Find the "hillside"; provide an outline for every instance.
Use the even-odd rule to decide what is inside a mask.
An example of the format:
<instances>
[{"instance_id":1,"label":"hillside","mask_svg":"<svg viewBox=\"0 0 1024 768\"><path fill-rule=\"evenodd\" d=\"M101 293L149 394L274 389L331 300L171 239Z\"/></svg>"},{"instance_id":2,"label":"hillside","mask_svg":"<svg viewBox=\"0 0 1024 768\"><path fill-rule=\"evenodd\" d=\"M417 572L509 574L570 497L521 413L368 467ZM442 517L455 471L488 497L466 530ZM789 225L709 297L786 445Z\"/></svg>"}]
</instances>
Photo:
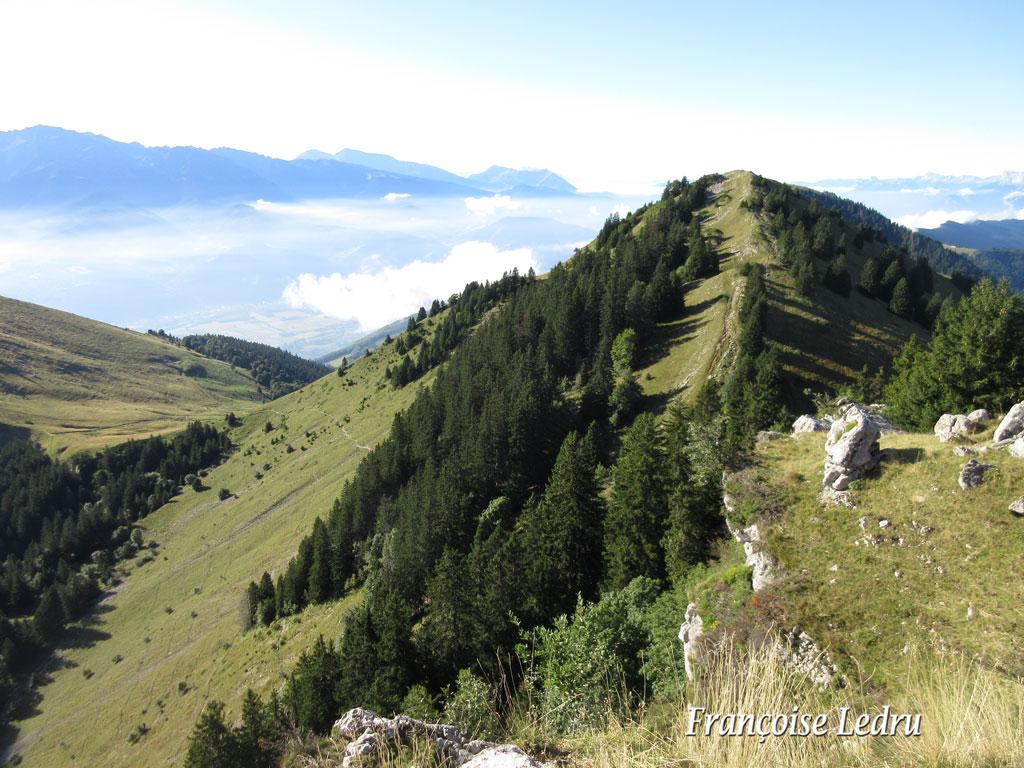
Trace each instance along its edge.
<instances>
[{"instance_id":1,"label":"hillside","mask_svg":"<svg viewBox=\"0 0 1024 768\"><path fill-rule=\"evenodd\" d=\"M242 634L242 596L253 571L280 571L315 518L328 512L331 502L369 448L385 436L395 413L407 407L420 387L432 381L433 373L397 392L383 382L383 368L399 359L392 346L354 363L342 378L332 374L294 393L257 407L231 435L238 449L203 480L213 490L199 493L190 490L141 522L147 540L159 543L157 558L141 557L124 568L123 582L109 593L92 619L85 622L53 663L35 716L17 724L15 753L23 755L23 766L93 764L178 766L190 726L211 697L235 702L248 685L265 692L280 682L299 654L321 633L332 637L351 601L311 609L273 629ZM129 742L129 736L142 723L150 730L138 743ZM216 495L219 488L229 488L234 497L219 502Z\"/></svg>"},{"instance_id":2,"label":"hillside","mask_svg":"<svg viewBox=\"0 0 1024 768\"><path fill-rule=\"evenodd\" d=\"M149 335L140 334L37 305L0 297L0 431L11 436L32 436L53 452L75 451L178 430L188 418L221 418L230 411L241 413L253 407L257 399L257 385L251 378L225 364L180 348Z\"/></svg>"},{"instance_id":3,"label":"hillside","mask_svg":"<svg viewBox=\"0 0 1024 768\"><path fill-rule=\"evenodd\" d=\"M644 725L634 731L602 730L609 712L628 720L650 693L652 711L673 719L682 685L677 634L688 600L711 594L715 601L755 606L741 548L723 535L721 471L742 460L757 431L810 409L811 395L864 384L857 372L888 363L908 338L929 336L924 324L891 312L892 303L852 290L846 296L822 285L820 276L844 255L853 284L869 259L893 259L884 242L857 237L858 225L792 197L781 238L755 204L763 180L745 171L686 183L672 182L661 200L607 224L593 243L541 280L522 280L467 340L443 340L454 351L446 364L403 386L394 386L405 338L254 412L231 434L239 449L204 482L236 494L223 502L192 490L144 520L146 532L161 544L159 558L132 568L77 647L62 650L35 716L18 724L17 752L27 766L84 763L180 765L190 729L209 699L224 701L235 720L246 688L281 691L299 725L322 733L350 705L461 719L473 690L501 714L505 734L570 749L579 764L678 763L690 755L661 753L669 742ZM818 582L818 559L845 557L859 596L876 595L843 536L829 542L812 507L822 450L814 436L770 442L759 460L794 508L772 532L772 544L792 572L813 574L779 596L787 622L805 624L836 653L869 661L883 684L893 668L888 647L866 634L833 632L828 623L850 615ZM909 458L918 445L940 461L902 464L867 484L862 503L903 515L904 485L917 488L948 474L953 463L926 438L904 434L885 442ZM806 219L847 249L814 259L810 285L792 274L803 256L789 236ZM537 673L510 704L497 657L521 639L539 659ZM1013 664L1012 622L998 620L976 648ZM1019 568L1002 553L956 573L956 584L970 589L989 567ZM420 359L453 313L475 309L459 303L423 323ZM246 586L267 571L270 588L255 607L246 600ZM906 591L900 612L923 611L932 591ZM267 625L243 632L246 619L265 602L276 612ZM325 679L314 707L289 681ZM959 295L942 275L930 275L935 297ZM989 547L1004 530L994 525L966 542ZM1000 498L1019 482L1011 469L992 493ZM947 496L928 490L929 515L938 516ZM984 611L1006 596L996 592L973 602ZM321 633L331 649L302 657ZM315 739L302 747L313 753L338 747ZM97 706L111 716L78 728ZM628 690L602 694L618 675ZM941 557L954 558L943 533ZM845 536L850 519L834 516Z\"/></svg>"}]
</instances>

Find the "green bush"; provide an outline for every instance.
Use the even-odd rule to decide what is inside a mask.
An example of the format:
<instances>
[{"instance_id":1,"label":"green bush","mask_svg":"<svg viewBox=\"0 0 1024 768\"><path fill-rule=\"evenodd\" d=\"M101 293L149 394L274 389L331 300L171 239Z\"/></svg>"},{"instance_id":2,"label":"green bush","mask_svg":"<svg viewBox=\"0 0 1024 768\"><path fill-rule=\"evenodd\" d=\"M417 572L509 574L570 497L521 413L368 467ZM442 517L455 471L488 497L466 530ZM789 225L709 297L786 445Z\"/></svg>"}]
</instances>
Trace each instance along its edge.
<instances>
[{"instance_id":1,"label":"green bush","mask_svg":"<svg viewBox=\"0 0 1024 768\"><path fill-rule=\"evenodd\" d=\"M448 697L444 711L444 719L460 728L469 738L493 738L499 729L491 690L487 683L469 669L463 669L458 673L455 690Z\"/></svg>"}]
</instances>

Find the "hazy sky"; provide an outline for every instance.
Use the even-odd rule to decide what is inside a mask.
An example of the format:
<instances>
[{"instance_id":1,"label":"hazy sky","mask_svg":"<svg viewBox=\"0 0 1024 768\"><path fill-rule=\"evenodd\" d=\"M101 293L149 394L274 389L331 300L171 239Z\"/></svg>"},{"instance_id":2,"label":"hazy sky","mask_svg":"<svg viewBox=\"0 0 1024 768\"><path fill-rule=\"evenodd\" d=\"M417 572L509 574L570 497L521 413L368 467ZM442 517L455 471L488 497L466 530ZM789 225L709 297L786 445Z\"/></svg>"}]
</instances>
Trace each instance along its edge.
<instances>
[{"instance_id":1,"label":"hazy sky","mask_svg":"<svg viewBox=\"0 0 1024 768\"><path fill-rule=\"evenodd\" d=\"M678 175L741 167L792 180L841 176L912 175L928 172L986 174L1024 168L1024 3L1005 2L701 3L405 2L345 2L221 0L198 2L0 0L0 130L50 124L151 144L227 145L287 158L313 147L332 152L347 146L438 164L458 172L480 171L488 163L553 168L585 189L640 190Z\"/></svg>"}]
</instances>

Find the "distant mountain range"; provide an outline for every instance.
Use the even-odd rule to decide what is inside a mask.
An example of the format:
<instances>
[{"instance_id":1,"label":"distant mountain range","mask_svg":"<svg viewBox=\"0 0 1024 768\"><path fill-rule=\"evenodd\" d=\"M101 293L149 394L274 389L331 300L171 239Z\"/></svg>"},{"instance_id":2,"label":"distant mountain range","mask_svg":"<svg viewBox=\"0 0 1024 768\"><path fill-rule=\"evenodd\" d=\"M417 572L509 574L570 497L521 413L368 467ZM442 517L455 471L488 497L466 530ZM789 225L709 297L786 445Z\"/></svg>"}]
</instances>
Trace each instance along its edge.
<instances>
[{"instance_id":1,"label":"distant mountain range","mask_svg":"<svg viewBox=\"0 0 1024 768\"><path fill-rule=\"evenodd\" d=\"M936 228L918 230L922 234L949 245L980 250L989 249L1024 249L1024 219L1008 219L1004 220L980 220L964 223L949 221Z\"/></svg>"},{"instance_id":2,"label":"distant mountain range","mask_svg":"<svg viewBox=\"0 0 1024 768\"><path fill-rule=\"evenodd\" d=\"M483 172L462 177L435 166L414 162L399 160L389 155L368 153L352 149L344 149L333 155L317 150L310 150L298 156L297 160L333 161L354 164L390 173L428 180L458 185L468 184L478 189L496 193L530 195L571 195L576 193L576 188L562 177L546 169L526 169L518 170L497 165L493 165Z\"/></svg>"},{"instance_id":3,"label":"distant mountain range","mask_svg":"<svg viewBox=\"0 0 1024 768\"><path fill-rule=\"evenodd\" d=\"M229 148L209 150L187 147L153 147L115 141L100 135L39 126L0 134L0 208L140 208L178 205L227 204L257 200L284 202L318 198L347 198L378 199L390 194L428 197L489 195L499 193L527 196L573 195L576 189L563 178L547 170L515 170L496 166L466 179L433 166L396 160L388 156L345 150L333 156L313 151L289 161Z\"/></svg>"}]
</instances>

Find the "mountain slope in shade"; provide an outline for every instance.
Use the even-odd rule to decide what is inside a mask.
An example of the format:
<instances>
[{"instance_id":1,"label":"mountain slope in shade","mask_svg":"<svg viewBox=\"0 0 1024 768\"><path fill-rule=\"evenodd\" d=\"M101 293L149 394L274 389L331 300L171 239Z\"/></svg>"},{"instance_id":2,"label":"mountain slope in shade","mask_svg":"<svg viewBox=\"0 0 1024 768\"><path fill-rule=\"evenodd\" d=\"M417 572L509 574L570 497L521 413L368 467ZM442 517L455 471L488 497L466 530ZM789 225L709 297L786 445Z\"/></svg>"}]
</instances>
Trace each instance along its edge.
<instances>
[{"instance_id":1,"label":"mountain slope in shade","mask_svg":"<svg viewBox=\"0 0 1024 768\"><path fill-rule=\"evenodd\" d=\"M1001 220L978 220L967 223L949 221L936 228L919 230L920 233L944 243L955 246L974 249L1024 249L1024 219L1005 219Z\"/></svg>"},{"instance_id":2,"label":"mountain slope in shade","mask_svg":"<svg viewBox=\"0 0 1024 768\"><path fill-rule=\"evenodd\" d=\"M192 418L221 418L230 411L241 413L254 407L259 398L255 381L225 363L212 360L146 334L140 334L53 309L0 297L0 436L32 436L49 449L58 452L94 448L146 436L180 430Z\"/></svg>"}]
</instances>

